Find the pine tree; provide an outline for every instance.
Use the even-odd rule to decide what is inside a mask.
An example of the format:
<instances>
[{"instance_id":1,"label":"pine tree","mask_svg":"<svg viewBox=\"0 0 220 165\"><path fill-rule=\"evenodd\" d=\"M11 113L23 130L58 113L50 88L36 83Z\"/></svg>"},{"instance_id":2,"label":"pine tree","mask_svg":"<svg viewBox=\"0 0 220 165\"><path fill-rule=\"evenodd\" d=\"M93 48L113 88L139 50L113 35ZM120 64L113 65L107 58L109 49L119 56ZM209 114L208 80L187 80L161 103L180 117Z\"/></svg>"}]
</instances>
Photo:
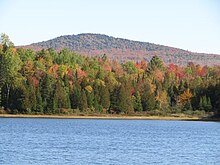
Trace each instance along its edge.
<instances>
[{"instance_id":1,"label":"pine tree","mask_svg":"<svg viewBox=\"0 0 220 165\"><path fill-rule=\"evenodd\" d=\"M141 96L141 100L144 112L145 111L150 111L155 109L156 103L154 93L152 93L150 87L149 83L146 83L145 86L144 91Z\"/></svg>"},{"instance_id":2,"label":"pine tree","mask_svg":"<svg viewBox=\"0 0 220 165\"><path fill-rule=\"evenodd\" d=\"M39 90L39 89L38 87L36 94L36 104L37 102L36 107L36 112L40 114L43 114L43 106L41 94Z\"/></svg>"},{"instance_id":3,"label":"pine tree","mask_svg":"<svg viewBox=\"0 0 220 165\"><path fill-rule=\"evenodd\" d=\"M70 98L71 102L71 106L74 110L75 109L79 108L79 104L81 96L81 87L77 82L75 86L74 86L72 91L70 95L72 96Z\"/></svg>"},{"instance_id":4,"label":"pine tree","mask_svg":"<svg viewBox=\"0 0 220 165\"><path fill-rule=\"evenodd\" d=\"M207 97L205 96L203 96L203 109L206 110L207 104Z\"/></svg>"},{"instance_id":5,"label":"pine tree","mask_svg":"<svg viewBox=\"0 0 220 165\"><path fill-rule=\"evenodd\" d=\"M32 104L31 103L31 96L32 96L30 88L28 85L26 85L21 88L22 93L21 104L22 112L27 114L31 113Z\"/></svg>"},{"instance_id":6,"label":"pine tree","mask_svg":"<svg viewBox=\"0 0 220 165\"><path fill-rule=\"evenodd\" d=\"M110 103L110 95L108 90L107 87L101 86L100 89L100 103L104 109L105 108L107 111L109 109Z\"/></svg>"},{"instance_id":7,"label":"pine tree","mask_svg":"<svg viewBox=\"0 0 220 165\"><path fill-rule=\"evenodd\" d=\"M150 62L148 68L148 72L150 72L156 69L156 68L163 69L164 65L163 66L163 61L157 56L153 56L153 57Z\"/></svg>"},{"instance_id":8,"label":"pine tree","mask_svg":"<svg viewBox=\"0 0 220 165\"><path fill-rule=\"evenodd\" d=\"M102 112L102 108L99 104L96 97L94 97L94 107L97 112Z\"/></svg>"},{"instance_id":9,"label":"pine tree","mask_svg":"<svg viewBox=\"0 0 220 165\"><path fill-rule=\"evenodd\" d=\"M212 109L212 105L210 97L208 97L207 103L207 107L206 107L208 111L211 111Z\"/></svg>"},{"instance_id":10,"label":"pine tree","mask_svg":"<svg viewBox=\"0 0 220 165\"><path fill-rule=\"evenodd\" d=\"M54 95L54 99L55 99L53 103L54 104L56 104L52 106L54 107L58 106L56 107L60 109L62 108L69 109L70 107L70 102L68 93L66 91L64 85L63 87L63 82L60 80L58 80L56 84L55 92Z\"/></svg>"},{"instance_id":11,"label":"pine tree","mask_svg":"<svg viewBox=\"0 0 220 165\"><path fill-rule=\"evenodd\" d=\"M187 101L184 106L183 109L184 111L191 110L192 110L192 106L190 101Z\"/></svg>"},{"instance_id":12,"label":"pine tree","mask_svg":"<svg viewBox=\"0 0 220 165\"><path fill-rule=\"evenodd\" d=\"M134 110L139 112L143 111L143 107L142 106L140 93L137 91L136 91L133 97L133 104Z\"/></svg>"},{"instance_id":13,"label":"pine tree","mask_svg":"<svg viewBox=\"0 0 220 165\"><path fill-rule=\"evenodd\" d=\"M200 110L204 110L203 97L200 97L199 108Z\"/></svg>"},{"instance_id":14,"label":"pine tree","mask_svg":"<svg viewBox=\"0 0 220 165\"><path fill-rule=\"evenodd\" d=\"M53 106L54 90L54 84L52 78L49 77L49 75L46 75L43 79L41 83L40 84L40 90L43 103L44 111L45 114L51 114L53 111Z\"/></svg>"},{"instance_id":15,"label":"pine tree","mask_svg":"<svg viewBox=\"0 0 220 165\"><path fill-rule=\"evenodd\" d=\"M111 102L110 106L110 110L116 112L116 113L120 113L118 102L119 102L118 98L119 94L119 87L116 87L112 92L110 96L110 104Z\"/></svg>"},{"instance_id":16,"label":"pine tree","mask_svg":"<svg viewBox=\"0 0 220 165\"><path fill-rule=\"evenodd\" d=\"M58 104L59 104L59 99L56 94L56 92L53 99L53 106L52 113L55 114L60 114L60 110L61 106L60 108Z\"/></svg>"},{"instance_id":17,"label":"pine tree","mask_svg":"<svg viewBox=\"0 0 220 165\"><path fill-rule=\"evenodd\" d=\"M86 95L85 90L82 90L81 94L82 92L81 97L79 103L79 109L82 113L83 112L87 111L88 106L87 102L87 98Z\"/></svg>"},{"instance_id":18,"label":"pine tree","mask_svg":"<svg viewBox=\"0 0 220 165\"><path fill-rule=\"evenodd\" d=\"M92 108L94 105L94 94L95 93L91 92L92 93L86 92L87 98L87 103L89 108Z\"/></svg>"},{"instance_id":19,"label":"pine tree","mask_svg":"<svg viewBox=\"0 0 220 165\"><path fill-rule=\"evenodd\" d=\"M129 92L131 92L127 89L126 89L124 85L121 85L119 92L118 99L119 103L118 101L118 107L120 112L123 112L127 114L133 112L133 109L132 100Z\"/></svg>"},{"instance_id":20,"label":"pine tree","mask_svg":"<svg viewBox=\"0 0 220 165\"><path fill-rule=\"evenodd\" d=\"M31 111L34 112L36 111L37 102L36 98L36 94L34 86L31 84L30 85L30 96L29 97L31 105Z\"/></svg>"}]
</instances>

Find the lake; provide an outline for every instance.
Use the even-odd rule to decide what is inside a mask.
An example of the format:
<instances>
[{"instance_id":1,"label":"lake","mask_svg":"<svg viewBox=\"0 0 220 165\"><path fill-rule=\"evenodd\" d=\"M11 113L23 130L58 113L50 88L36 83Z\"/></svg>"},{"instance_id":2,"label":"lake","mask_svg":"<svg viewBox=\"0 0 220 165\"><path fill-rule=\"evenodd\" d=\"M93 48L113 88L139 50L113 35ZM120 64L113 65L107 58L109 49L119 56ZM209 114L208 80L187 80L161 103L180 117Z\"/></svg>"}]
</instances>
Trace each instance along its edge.
<instances>
[{"instance_id":1,"label":"lake","mask_svg":"<svg viewBox=\"0 0 220 165\"><path fill-rule=\"evenodd\" d=\"M77 164L81 165L92 164L124 165L133 164L190 164L220 164L220 122L182 121L145 120L102 120L80 119L48 119L14 118L0 118L0 163L5 165L10 164L18 165L33 164Z\"/></svg>"}]
</instances>

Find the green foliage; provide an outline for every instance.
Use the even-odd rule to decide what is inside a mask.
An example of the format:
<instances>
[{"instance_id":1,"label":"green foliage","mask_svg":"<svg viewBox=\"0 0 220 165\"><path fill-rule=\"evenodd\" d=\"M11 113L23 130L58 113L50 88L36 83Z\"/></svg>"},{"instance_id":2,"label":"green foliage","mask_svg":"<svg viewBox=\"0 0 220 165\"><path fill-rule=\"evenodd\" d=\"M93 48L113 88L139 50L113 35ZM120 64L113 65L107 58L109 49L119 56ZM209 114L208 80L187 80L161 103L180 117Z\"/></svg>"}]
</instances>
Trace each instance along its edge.
<instances>
[{"instance_id":1,"label":"green foliage","mask_svg":"<svg viewBox=\"0 0 220 165\"><path fill-rule=\"evenodd\" d=\"M184 105L183 110L185 111L189 110L190 112L192 110L192 106L190 101L187 101Z\"/></svg>"},{"instance_id":2,"label":"green foliage","mask_svg":"<svg viewBox=\"0 0 220 165\"><path fill-rule=\"evenodd\" d=\"M0 40L0 44L4 45L6 47L14 47L14 43L9 39L9 36L4 33L1 33Z\"/></svg>"},{"instance_id":3,"label":"green foliage","mask_svg":"<svg viewBox=\"0 0 220 165\"><path fill-rule=\"evenodd\" d=\"M140 93L138 91L136 92L135 93L133 97L132 96L134 110L140 112L144 111L143 110L143 107L142 106Z\"/></svg>"},{"instance_id":4,"label":"green foliage","mask_svg":"<svg viewBox=\"0 0 220 165\"><path fill-rule=\"evenodd\" d=\"M60 110L62 108L69 109L70 107L70 101L69 96L63 85L63 82L60 80L59 79L56 83L54 94L54 100L53 105L54 103L53 107L57 107L52 109L57 112L56 110L58 109ZM58 113L60 113L59 111Z\"/></svg>"},{"instance_id":5,"label":"green foliage","mask_svg":"<svg viewBox=\"0 0 220 165\"><path fill-rule=\"evenodd\" d=\"M43 107L44 109L43 104L41 94L39 90L39 88L37 88L36 97L36 104L37 102L36 107L36 113L39 114L43 114Z\"/></svg>"},{"instance_id":6,"label":"green foliage","mask_svg":"<svg viewBox=\"0 0 220 165\"><path fill-rule=\"evenodd\" d=\"M10 108L9 105L11 89L14 88L18 87L21 85L23 78L19 71L21 68L22 63L19 57L16 52L15 48L6 47L5 52L1 54L0 55L1 56L0 61L1 66L0 77L0 83L1 81L0 87L5 85L5 89L4 93L6 93L6 101L4 105L4 106L6 109Z\"/></svg>"},{"instance_id":7,"label":"green foliage","mask_svg":"<svg viewBox=\"0 0 220 165\"><path fill-rule=\"evenodd\" d=\"M81 88L79 84L76 84L76 86L74 86L72 91L70 95L72 96L70 96L71 102L71 107L74 109L78 109L79 108L79 104L81 96Z\"/></svg>"},{"instance_id":8,"label":"green foliage","mask_svg":"<svg viewBox=\"0 0 220 165\"><path fill-rule=\"evenodd\" d=\"M210 110L211 112L212 106L211 101L209 96L207 99L207 96L202 96L204 97L200 97L199 108L200 110L204 110L209 112Z\"/></svg>"},{"instance_id":9,"label":"green foliage","mask_svg":"<svg viewBox=\"0 0 220 165\"><path fill-rule=\"evenodd\" d=\"M153 57L150 62L149 65L148 70L151 71L157 69L155 68L162 69L163 69L163 61L157 56L153 56Z\"/></svg>"},{"instance_id":10,"label":"green foliage","mask_svg":"<svg viewBox=\"0 0 220 165\"><path fill-rule=\"evenodd\" d=\"M83 91L82 89L81 99L79 101L79 110L82 112L86 112L88 107L86 94L84 89Z\"/></svg>"},{"instance_id":11,"label":"green foliage","mask_svg":"<svg viewBox=\"0 0 220 165\"><path fill-rule=\"evenodd\" d=\"M145 111L150 111L155 109L156 103L155 97L150 88L150 86L148 82L147 82L144 87L144 91L142 92L141 99L142 104L144 112Z\"/></svg>"},{"instance_id":12,"label":"green foliage","mask_svg":"<svg viewBox=\"0 0 220 165\"><path fill-rule=\"evenodd\" d=\"M107 87L101 86L100 89L100 105L103 105L101 106L107 110L109 109L110 103L110 95L108 90Z\"/></svg>"},{"instance_id":13,"label":"green foliage","mask_svg":"<svg viewBox=\"0 0 220 165\"><path fill-rule=\"evenodd\" d=\"M119 88L118 99L118 106L119 112L122 112L127 114L132 113L134 109L133 108L132 101L131 97L130 92L128 89L130 88L126 89L124 85L121 85L120 90Z\"/></svg>"},{"instance_id":14,"label":"green foliage","mask_svg":"<svg viewBox=\"0 0 220 165\"><path fill-rule=\"evenodd\" d=\"M190 64L186 67L180 67L175 65L165 66L160 58L156 56L153 57L148 65L144 62L135 64L130 61L122 64L109 60L104 56L101 58L94 58L84 57L65 49L57 52L52 49L42 50L36 53L30 49L13 48L8 39L4 38L1 42L5 45L0 45L0 106L6 108L8 113L54 114L70 112L69 109L78 109L82 112L94 112L105 113L103 112L128 114L145 111L150 114L165 115L169 113L179 113L181 112L193 114L196 109L202 114L204 111L209 112L220 113L220 66L206 67L200 67L196 65Z\"/></svg>"},{"instance_id":15,"label":"green foliage","mask_svg":"<svg viewBox=\"0 0 220 165\"><path fill-rule=\"evenodd\" d=\"M53 105L54 91L54 82L52 78L48 75L46 75L42 80L40 83L40 89L43 105L44 109L44 113L46 114L50 114L53 113L53 107L54 109Z\"/></svg>"},{"instance_id":16,"label":"green foliage","mask_svg":"<svg viewBox=\"0 0 220 165\"><path fill-rule=\"evenodd\" d=\"M92 109L94 106L94 93L92 91L90 92L87 91L86 94L87 96L87 100L88 108Z\"/></svg>"},{"instance_id":17,"label":"green foliage","mask_svg":"<svg viewBox=\"0 0 220 165\"><path fill-rule=\"evenodd\" d=\"M124 70L129 74L137 74L138 72L137 68L135 67L133 62L131 61L129 61L124 64L123 65Z\"/></svg>"}]
</instances>

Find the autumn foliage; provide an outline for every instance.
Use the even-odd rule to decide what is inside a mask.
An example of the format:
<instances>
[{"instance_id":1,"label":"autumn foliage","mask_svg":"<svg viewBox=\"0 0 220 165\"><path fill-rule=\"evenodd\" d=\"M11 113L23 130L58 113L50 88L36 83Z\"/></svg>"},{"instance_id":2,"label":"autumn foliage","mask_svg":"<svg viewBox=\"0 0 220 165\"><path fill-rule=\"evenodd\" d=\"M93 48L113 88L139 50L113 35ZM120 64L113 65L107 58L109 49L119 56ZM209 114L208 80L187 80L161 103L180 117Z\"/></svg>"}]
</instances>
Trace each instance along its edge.
<instances>
[{"instance_id":1,"label":"autumn foliage","mask_svg":"<svg viewBox=\"0 0 220 165\"><path fill-rule=\"evenodd\" d=\"M190 111L194 112L203 111L218 113L220 108L220 66L209 67L191 63L184 67L173 64L166 65L159 57L155 56L147 63L143 60L135 61L129 61L121 63L116 60L110 60L106 55L102 55L94 57L86 57L66 49L63 49L58 52L51 49L42 50L35 52L30 49L17 48L0 45L0 106L10 113L54 114L67 113L71 114L79 111L82 113L112 113L131 114L135 113L154 114L160 115Z\"/></svg>"}]
</instances>

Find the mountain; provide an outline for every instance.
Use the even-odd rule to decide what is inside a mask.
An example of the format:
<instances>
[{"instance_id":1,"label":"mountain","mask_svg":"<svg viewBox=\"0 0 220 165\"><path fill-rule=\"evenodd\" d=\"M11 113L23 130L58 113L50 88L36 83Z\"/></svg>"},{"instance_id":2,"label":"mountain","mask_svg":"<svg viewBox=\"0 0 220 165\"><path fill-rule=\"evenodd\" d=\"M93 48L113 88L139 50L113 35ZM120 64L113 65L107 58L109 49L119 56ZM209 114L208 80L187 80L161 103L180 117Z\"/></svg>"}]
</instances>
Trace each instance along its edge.
<instances>
[{"instance_id":1,"label":"mountain","mask_svg":"<svg viewBox=\"0 0 220 165\"><path fill-rule=\"evenodd\" d=\"M213 54L197 53L192 52L172 47L155 44L147 42L132 41L127 39L117 38L101 34L96 34L86 33L84 34L72 35L68 35L62 36L46 41L30 44L32 45L23 46L21 47L30 48L36 51L43 48L45 49L52 48L58 51L64 48L68 48L68 49L82 54L88 56L94 56L106 54L109 58L118 60L122 62L129 60L139 61L142 60L149 61L152 57L152 56L156 55L163 59L164 63L172 63L180 65L187 65L190 61L196 64L207 65L220 65L220 55Z\"/></svg>"}]
</instances>

